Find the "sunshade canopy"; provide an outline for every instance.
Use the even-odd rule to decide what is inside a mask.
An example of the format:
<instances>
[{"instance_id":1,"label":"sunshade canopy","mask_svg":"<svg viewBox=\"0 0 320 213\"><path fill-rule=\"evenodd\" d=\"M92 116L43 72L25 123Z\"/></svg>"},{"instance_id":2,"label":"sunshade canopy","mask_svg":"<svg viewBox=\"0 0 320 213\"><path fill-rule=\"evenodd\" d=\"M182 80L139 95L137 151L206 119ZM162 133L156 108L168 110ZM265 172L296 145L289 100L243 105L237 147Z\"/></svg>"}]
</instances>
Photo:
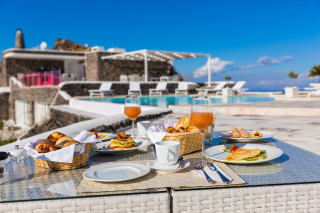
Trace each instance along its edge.
<instances>
[{"instance_id":1,"label":"sunshade canopy","mask_svg":"<svg viewBox=\"0 0 320 213\"><path fill-rule=\"evenodd\" d=\"M208 59L208 77L209 87L210 85L211 80L210 63L210 54L195 53L177 52L166 51L152 50L147 50L146 49L142 50L129 52L113 55L107 56L103 56L102 59L121 60L134 60L145 61L145 80L147 83L148 79L148 66L147 62L150 61L163 61L184 59L202 57L207 57Z\"/></svg>"}]
</instances>

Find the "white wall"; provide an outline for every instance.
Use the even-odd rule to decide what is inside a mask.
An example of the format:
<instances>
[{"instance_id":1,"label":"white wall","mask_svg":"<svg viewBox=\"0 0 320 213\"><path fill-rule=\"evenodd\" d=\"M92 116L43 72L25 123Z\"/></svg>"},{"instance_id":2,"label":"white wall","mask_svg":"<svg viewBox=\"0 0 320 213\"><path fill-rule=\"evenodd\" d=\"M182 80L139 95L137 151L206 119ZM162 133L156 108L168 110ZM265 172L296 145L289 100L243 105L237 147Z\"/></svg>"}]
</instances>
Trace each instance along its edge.
<instances>
[{"instance_id":1,"label":"white wall","mask_svg":"<svg viewBox=\"0 0 320 213\"><path fill-rule=\"evenodd\" d=\"M84 64L85 63L81 64L80 65L78 60L65 60L64 63L64 73L73 74L78 74L78 80L81 80L84 75Z\"/></svg>"}]
</instances>

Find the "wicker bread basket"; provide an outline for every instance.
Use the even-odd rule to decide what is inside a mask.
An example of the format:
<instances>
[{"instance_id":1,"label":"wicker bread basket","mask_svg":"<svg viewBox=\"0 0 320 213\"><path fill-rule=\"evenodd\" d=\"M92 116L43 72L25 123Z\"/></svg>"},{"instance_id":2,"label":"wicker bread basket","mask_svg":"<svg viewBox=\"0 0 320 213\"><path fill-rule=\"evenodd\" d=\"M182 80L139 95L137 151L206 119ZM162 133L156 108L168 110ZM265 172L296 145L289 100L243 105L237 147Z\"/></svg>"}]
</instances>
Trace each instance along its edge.
<instances>
[{"instance_id":1,"label":"wicker bread basket","mask_svg":"<svg viewBox=\"0 0 320 213\"><path fill-rule=\"evenodd\" d=\"M201 131L193 131L193 132L173 133L168 134L161 140L164 141L175 141L180 142L180 151L179 155L182 155L187 154L192 152L201 150L202 146L202 140L201 135L202 137ZM203 134L204 140L206 137L206 135L208 131L207 129Z\"/></svg>"},{"instance_id":2,"label":"wicker bread basket","mask_svg":"<svg viewBox=\"0 0 320 213\"><path fill-rule=\"evenodd\" d=\"M34 158L35 164L37 166L53 170L68 170L80 168L85 166L88 165L88 162L91 144L86 144L86 151L84 154L78 155L73 157L73 162L71 163L64 163L51 161L43 160L36 158Z\"/></svg>"}]
</instances>

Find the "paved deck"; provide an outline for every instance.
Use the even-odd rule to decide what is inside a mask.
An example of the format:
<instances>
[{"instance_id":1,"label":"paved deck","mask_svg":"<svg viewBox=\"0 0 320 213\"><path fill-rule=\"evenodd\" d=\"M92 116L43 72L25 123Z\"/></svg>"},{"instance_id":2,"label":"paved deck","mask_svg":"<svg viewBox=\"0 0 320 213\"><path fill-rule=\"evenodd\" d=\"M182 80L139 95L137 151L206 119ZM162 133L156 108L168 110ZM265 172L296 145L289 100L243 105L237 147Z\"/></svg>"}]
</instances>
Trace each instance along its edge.
<instances>
[{"instance_id":1,"label":"paved deck","mask_svg":"<svg viewBox=\"0 0 320 213\"><path fill-rule=\"evenodd\" d=\"M312 108L319 109L320 107L320 100L311 100L313 99L307 100L309 99L300 100L296 101L291 99L292 100L287 101L283 101L265 102L254 102L238 103L220 104L216 104L213 106L223 107L221 106L232 107L257 107L280 108Z\"/></svg>"},{"instance_id":2,"label":"paved deck","mask_svg":"<svg viewBox=\"0 0 320 213\"><path fill-rule=\"evenodd\" d=\"M214 113L221 113L229 115L260 115L283 116L320 116L320 100L316 99L308 99L294 100L290 99L290 101L285 101L263 102L253 102L239 103L217 104L213 104L213 109ZM183 105L185 106L178 105L168 107L175 113L190 113L190 105Z\"/></svg>"}]
</instances>

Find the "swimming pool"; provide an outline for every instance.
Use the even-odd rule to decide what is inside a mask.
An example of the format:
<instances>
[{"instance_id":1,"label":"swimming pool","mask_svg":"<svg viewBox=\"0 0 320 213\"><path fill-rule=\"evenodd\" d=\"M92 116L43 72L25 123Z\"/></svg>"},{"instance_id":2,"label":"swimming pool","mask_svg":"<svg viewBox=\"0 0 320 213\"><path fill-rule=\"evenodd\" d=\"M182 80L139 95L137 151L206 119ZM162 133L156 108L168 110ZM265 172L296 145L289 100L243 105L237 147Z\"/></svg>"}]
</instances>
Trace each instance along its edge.
<instances>
[{"instance_id":1,"label":"swimming pool","mask_svg":"<svg viewBox=\"0 0 320 213\"><path fill-rule=\"evenodd\" d=\"M141 97L140 99L141 105L153 106L162 107L167 107L170 105L190 105L192 101L192 97L190 96L158 96L154 97ZM232 103L253 102L266 102L275 101L275 98L271 97L255 96L231 96L227 97L211 97L211 100L213 104L220 103ZM125 98L123 97L119 97L115 98L85 98L80 100L92 101L105 102L120 103L124 104L125 102Z\"/></svg>"}]
</instances>

